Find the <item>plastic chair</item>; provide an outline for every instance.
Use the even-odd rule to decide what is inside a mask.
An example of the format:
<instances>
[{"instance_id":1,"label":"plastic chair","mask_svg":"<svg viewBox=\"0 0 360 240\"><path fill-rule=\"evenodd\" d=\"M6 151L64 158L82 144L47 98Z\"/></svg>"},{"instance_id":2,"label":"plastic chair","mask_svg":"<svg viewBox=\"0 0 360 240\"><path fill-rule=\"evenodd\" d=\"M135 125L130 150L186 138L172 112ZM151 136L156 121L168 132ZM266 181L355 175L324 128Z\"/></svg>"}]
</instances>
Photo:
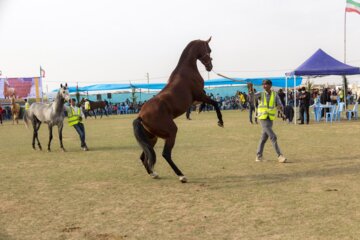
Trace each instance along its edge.
<instances>
[{"instance_id":1,"label":"plastic chair","mask_svg":"<svg viewBox=\"0 0 360 240\"><path fill-rule=\"evenodd\" d=\"M337 110L339 106L332 106L330 109L330 111L326 113L326 122L330 121L332 124L332 122L335 117L335 113Z\"/></svg>"},{"instance_id":2,"label":"plastic chair","mask_svg":"<svg viewBox=\"0 0 360 240\"><path fill-rule=\"evenodd\" d=\"M344 110L345 106L345 103L344 102L340 102L337 109L335 113L335 118L333 119L340 121L341 119L341 114Z\"/></svg>"},{"instance_id":3,"label":"plastic chair","mask_svg":"<svg viewBox=\"0 0 360 240\"><path fill-rule=\"evenodd\" d=\"M351 120L352 116L353 113L354 115L354 119L358 119L358 102L356 102L353 108L353 110L348 110L347 112L347 116L348 120Z\"/></svg>"}]
</instances>

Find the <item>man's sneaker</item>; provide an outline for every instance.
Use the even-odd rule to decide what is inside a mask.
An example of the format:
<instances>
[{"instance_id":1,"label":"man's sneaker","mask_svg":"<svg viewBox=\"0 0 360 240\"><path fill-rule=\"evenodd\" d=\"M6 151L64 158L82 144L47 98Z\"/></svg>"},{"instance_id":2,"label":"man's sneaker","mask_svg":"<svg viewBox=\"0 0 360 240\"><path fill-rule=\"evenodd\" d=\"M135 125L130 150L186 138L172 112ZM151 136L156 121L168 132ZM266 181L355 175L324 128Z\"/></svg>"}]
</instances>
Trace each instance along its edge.
<instances>
[{"instance_id":1,"label":"man's sneaker","mask_svg":"<svg viewBox=\"0 0 360 240\"><path fill-rule=\"evenodd\" d=\"M279 155L278 157L278 161L281 163L285 163L287 161L286 157L282 156L284 155Z\"/></svg>"},{"instance_id":2,"label":"man's sneaker","mask_svg":"<svg viewBox=\"0 0 360 240\"><path fill-rule=\"evenodd\" d=\"M263 157L261 156L256 156L256 157L255 161L258 162L262 162L263 161Z\"/></svg>"}]
</instances>

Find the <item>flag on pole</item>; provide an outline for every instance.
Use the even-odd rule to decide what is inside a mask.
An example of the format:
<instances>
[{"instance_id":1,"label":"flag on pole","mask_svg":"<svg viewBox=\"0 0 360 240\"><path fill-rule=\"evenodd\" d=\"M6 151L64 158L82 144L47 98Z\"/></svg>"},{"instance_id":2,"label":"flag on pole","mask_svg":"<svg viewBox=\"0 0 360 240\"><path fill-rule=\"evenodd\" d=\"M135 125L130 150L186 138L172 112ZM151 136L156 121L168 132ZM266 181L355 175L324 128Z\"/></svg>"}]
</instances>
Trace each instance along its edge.
<instances>
[{"instance_id":1,"label":"flag on pole","mask_svg":"<svg viewBox=\"0 0 360 240\"><path fill-rule=\"evenodd\" d=\"M45 78L45 71L40 65L40 76L43 78Z\"/></svg>"},{"instance_id":2,"label":"flag on pole","mask_svg":"<svg viewBox=\"0 0 360 240\"><path fill-rule=\"evenodd\" d=\"M346 3L347 3L346 6L346 12L354 12L360 14L360 3L352 0L347 0Z\"/></svg>"}]
</instances>

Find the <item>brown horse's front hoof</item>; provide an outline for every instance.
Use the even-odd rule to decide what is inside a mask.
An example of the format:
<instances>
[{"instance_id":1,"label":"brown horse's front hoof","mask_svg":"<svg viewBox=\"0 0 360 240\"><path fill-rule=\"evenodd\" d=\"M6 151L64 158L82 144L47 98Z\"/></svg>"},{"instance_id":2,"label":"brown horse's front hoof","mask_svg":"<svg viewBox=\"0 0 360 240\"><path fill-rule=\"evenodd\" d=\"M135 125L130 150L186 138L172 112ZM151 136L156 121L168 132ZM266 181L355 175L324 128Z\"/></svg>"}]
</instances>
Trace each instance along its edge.
<instances>
[{"instance_id":1,"label":"brown horse's front hoof","mask_svg":"<svg viewBox=\"0 0 360 240\"><path fill-rule=\"evenodd\" d=\"M183 183L187 183L188 180L187 179L185 176L180 176L179 179L180 182Z\"/></svg>"},{"instance_id":2,"label":"brown horse's front hoof","mask_svg":"<svg viewBox=\"0 0 360 240\"><path fill-rule=\"evenodd\" d=\"M220 127L224 127L224 123L222 122L218 122L218 126Z\"/></svg>"},{"instance_id":3,"label":"brown horse's front hoof","mask_svg":"<svg viewBox=\"0 0 360 240\"><path fill-rule=\"evenodd\" d=\"M66 152L65 148L61 148L62 153L63 152Z\"/></svg>"}]
</instances>

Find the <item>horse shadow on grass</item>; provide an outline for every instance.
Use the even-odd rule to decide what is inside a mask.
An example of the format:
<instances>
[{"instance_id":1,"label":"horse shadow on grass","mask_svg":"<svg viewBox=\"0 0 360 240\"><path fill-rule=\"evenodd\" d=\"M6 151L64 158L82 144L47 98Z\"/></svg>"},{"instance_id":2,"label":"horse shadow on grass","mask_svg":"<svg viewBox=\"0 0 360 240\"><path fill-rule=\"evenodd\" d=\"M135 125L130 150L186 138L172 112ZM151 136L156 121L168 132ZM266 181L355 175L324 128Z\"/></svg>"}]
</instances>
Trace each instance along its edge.
<instances>
[{"instance_id":1,"label":"horse shadow on grass","mask_svg":"<svg viewBox=\"0 0 360 240\"><path fill-rule=\"evenodd\" d=\"M342 163L335 164L330 167L324 168L318 168L304 171L284 173L271 173L243 175L221 175L213 177L207 178L193 178L191 183L198 184L205 184L209 186L213 184L226 183L234 183L236 187L242 184L246 184L247 186L250 184L258 185L261 184L268 184L285 183L288 181L292 181L297 179L301 179L317 177L329 177L336 178L336 176L347 175L357 175L360 171L360 163L346 162L347 160L360 159L360 156L355 158L353 157L347 157L346 156L339 158L336 159L344 162ZM219 186L214 186L210 188L219 188ZM258 164L263 164L261 163L255 163ZM241 172L241 169L238 170ZM287 165L287 163L283 165Z\"/></svg>"},{"instance_id":2,"label":"horse shadow on grass","mask_svg":"<svg viewBox=\"0 0 360 240\"><path fill-rule=\"evenodd\" d=\"M96 146L96 145L92 147L93 146L89 145L90 152L94 152L111 151L119 151L124 150L135 151L133 150L138 149L138 146L134 145L129 145L125 146L117 145L112 146L108 145L104 146ZM139 154L140 156L140 152L139 150ZM79 148L80 150L80 147Z\"/></svg>"}]
</instances>

